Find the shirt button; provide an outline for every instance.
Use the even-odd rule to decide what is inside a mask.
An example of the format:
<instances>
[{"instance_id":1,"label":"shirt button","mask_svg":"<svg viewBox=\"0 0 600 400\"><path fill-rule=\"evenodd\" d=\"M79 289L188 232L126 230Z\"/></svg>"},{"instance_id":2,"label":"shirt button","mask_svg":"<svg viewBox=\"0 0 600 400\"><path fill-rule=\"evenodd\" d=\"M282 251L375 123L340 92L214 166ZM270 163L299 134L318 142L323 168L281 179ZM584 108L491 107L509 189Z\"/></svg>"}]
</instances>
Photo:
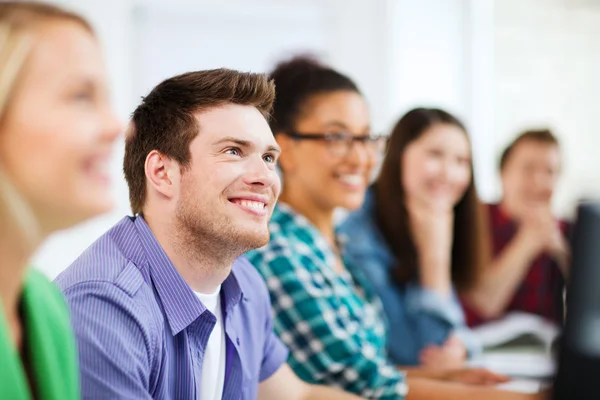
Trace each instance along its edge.
<instances>
[{"instance_id":1,"label":"shirt button","mask_svg":"<svg viewBox=\"0 0 600 400\"><path fill-rule=\"evenodd\" d=\"M240 345L240 339L239 338L240 337L236 338L236 342L239 347Z\"/></svg>"}]
</instances>

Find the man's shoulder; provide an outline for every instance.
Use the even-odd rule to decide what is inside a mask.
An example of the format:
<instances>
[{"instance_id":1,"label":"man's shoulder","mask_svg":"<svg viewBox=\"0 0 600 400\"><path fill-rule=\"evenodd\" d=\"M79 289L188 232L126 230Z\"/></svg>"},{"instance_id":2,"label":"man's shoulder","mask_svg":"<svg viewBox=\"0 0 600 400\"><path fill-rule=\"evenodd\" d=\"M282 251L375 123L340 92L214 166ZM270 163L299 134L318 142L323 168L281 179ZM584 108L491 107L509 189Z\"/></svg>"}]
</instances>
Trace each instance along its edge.
<instances>
[{"instance_id":1,"label":"man's shoulder","mask_svg":"<svg viewBox=\"0 0 600 400\"><path fill-rule=\"evenodd\" d=\"M126 217L116 224L93 243L67 268L55 279L56 285L64 292L73 287L88 283L104 283L118 286L131 296L140 288L144 281L142 273L138 267L127 255L124 250L125 246L132 247L141 246L131 232L133 228L133 219Z\"/></svg>"},{"instance_id":2,"label":"man's shoulder","mask_svg":"<svg viewBox=\"0 0 600 400\"><path fill-rule=\"evenodd\" d=\"M137 253L142 252L142 246L135 232L134 219L126 217L115 225L99 238L72 263L67 269L56 278L55 283L62 292L71 311L74 325L80 325L89 319L104 318L109 314L114 321L125 321L134 325L123 324L120 328L136 326L155 339L160 337L160 330L164 323L159 304L150 285L146 267ZM105 328L112 329L107 324Z\"/></svg>"}]
</instances>

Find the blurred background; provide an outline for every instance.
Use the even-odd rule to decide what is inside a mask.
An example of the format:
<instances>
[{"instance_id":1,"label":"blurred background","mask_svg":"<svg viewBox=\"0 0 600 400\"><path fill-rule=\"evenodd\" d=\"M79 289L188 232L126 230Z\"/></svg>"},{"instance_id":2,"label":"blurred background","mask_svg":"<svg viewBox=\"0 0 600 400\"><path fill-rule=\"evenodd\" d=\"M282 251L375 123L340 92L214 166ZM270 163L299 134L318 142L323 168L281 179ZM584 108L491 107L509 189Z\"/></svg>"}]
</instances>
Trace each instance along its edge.
<instances>
[{"instance_id":1,"label":"blurred background","mask_svg":"<svg viewBox=\"0 0 600 400\"><path fill-rule=\"evenodd\" d=\"M192 70L222 67L267 73L277 61L298 53L312 53L356 80L370 104L374 132L387 133L402 114L416 106L440 107L459 115L466 123L472 139L476 181L480 195L484 201L495 201L500 194L497 166L500 152L509 141L526 128L551 128L560 139L563 152L564 170L555 198L555 212L562 217L571 217L576 203L581 198L600 197L600 135L597 121L600 115L600 0L193 0L58 0L53 2L72 8L92 21L103 44L110 73L113 103L124 123L145 94L160 81L173 75ZM123 148L118 146L111 168L117 205L112 213L52 237L38 253L33 262L53 279L102 233L129 212L127 188L121 171Z\"/></svg>"}]
</instances>

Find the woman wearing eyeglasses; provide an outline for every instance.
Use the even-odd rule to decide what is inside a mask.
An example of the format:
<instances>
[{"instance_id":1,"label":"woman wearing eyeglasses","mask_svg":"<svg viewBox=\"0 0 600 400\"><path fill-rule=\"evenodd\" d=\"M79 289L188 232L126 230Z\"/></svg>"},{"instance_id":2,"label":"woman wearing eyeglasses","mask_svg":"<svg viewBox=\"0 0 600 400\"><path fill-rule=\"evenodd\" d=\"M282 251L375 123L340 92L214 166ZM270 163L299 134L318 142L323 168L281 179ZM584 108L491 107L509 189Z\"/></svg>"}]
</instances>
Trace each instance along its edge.
<instances>
[{"instance_id":1,"label":"woman wearing eyeglasses","mask_svg":"<svg viewBox=\"0 0 600 400\"><path fill-rule=\"evenodd\" d=\"M473 355L479 351L480 345L466 326L464 315L454 289L463 289L469 287L479 266L485 262L485 238L480 208L473 180L470 145L464 125L455 117L440 109L419 108L410 111L399 120L392 132L382 168L361 209L350 214L339 230L353 245L348 248L347 256L366 275L380 297L395 339L389 342L390 357L397 363L404 365L425 365L429 367L459 367L464 364L467 354Z\"/></svg>"},{"instance_id":2,"label":"woman wearing eyeglasses","mask_svg":"<svg viewBox=\"0 0 600 400\"><path fill-rule=\"evenodd\" d=\"M272 74L277 90L271 125L282 150L280 165L283 176L283 190L270 222L271 240L265 247L248 253L249 258L266 281L270 293L274 315L274 329L290 350L289 364L302 379L309 382L338 386L369 399L520 399L534 399L529 395L503 392L479 385L497 383L505 379L483 370L458 370L426 371L417 369L401 370L387 356L387 341L393 340L394 332L388 332L380 301L359 269L346 258L346 250L355 243L341 243L335 232L334 215L335 208L357 209L363 202L372 170L377 163L383 140L371 134L368 107L357 86L347 77L310 59L296 58L276 66ZM468 385L441 381L456 381L474 384Z\"/></svg>"}]
</instances>

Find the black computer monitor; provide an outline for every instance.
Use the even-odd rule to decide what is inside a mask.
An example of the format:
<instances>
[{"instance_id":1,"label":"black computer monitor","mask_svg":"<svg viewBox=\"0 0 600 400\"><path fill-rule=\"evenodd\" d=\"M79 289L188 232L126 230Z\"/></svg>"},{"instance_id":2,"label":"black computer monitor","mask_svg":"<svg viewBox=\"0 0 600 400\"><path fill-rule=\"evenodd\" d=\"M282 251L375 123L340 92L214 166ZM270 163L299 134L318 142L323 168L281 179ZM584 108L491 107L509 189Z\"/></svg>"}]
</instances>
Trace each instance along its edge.
<instances>
[{"instance_id":1,"label":"black computer monitor","mask_svg":"<svg viewBox=\"0 0 600 400\"><path fill-rule=\"evenodd\" d=\"M567 311L564 334L560 344L558 359L558 369L554 381L553 400L600 400L600 202L589 202L578 205L576 222L572 234L572 261L569 282L567 286Z\"/></svg>"}]
</instances>

